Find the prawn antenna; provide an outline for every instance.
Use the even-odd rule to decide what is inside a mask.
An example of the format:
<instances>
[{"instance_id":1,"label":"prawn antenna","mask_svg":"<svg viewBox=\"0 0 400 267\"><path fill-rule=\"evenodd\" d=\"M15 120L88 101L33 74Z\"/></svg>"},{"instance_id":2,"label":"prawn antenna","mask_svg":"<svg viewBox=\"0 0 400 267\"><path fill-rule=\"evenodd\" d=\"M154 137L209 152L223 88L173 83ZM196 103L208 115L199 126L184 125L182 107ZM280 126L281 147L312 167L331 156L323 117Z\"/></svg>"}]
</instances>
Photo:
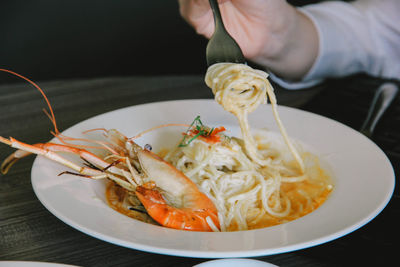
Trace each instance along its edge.
<instances>
[{"instance_id":1,"label":"prawn antenna","mask_svg":"<svg viewBox=\"0 0 400 267\"><path fill-rule=\"evenodd\" d=\"M8 73L18 77L28 82L32 85L41 93L45 100L48 106L50 113L50 114L45 110L44 110L46 115L49 117L54 127L55 132L58 133L59 133L57 126L56 121L52 107L47 97L44 92L36 83L31 80L27 78L22 75L10 70L0 68L0 71Z\"/></svg>"}]
</instances>

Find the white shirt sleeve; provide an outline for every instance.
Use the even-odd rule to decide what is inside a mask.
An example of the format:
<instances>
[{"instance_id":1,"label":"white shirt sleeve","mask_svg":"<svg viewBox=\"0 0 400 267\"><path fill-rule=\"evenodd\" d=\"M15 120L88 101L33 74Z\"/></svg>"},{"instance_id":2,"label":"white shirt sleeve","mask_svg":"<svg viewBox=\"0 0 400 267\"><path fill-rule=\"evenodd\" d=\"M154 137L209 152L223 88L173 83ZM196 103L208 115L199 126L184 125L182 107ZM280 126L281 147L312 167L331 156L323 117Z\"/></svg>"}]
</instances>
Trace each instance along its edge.
<instances>
[{"instance_id":1,"label":"white shirt sleeve","mask_svg":"<svg viewBox=\"0 0 400 267\"><path fill-rule=\"evenodd\" d=\"M271 78L286 88L293 89L308 87L328 77L341 77L361 72L374 76L400 79L400 0L359 0L351 3L336 1L329 1L304 7L299 9L310 18L316 27L319 37L319 50L317 58L312 67L301 82L297 83L286 82L271 74Z\"/></svg>"}]
</instances>

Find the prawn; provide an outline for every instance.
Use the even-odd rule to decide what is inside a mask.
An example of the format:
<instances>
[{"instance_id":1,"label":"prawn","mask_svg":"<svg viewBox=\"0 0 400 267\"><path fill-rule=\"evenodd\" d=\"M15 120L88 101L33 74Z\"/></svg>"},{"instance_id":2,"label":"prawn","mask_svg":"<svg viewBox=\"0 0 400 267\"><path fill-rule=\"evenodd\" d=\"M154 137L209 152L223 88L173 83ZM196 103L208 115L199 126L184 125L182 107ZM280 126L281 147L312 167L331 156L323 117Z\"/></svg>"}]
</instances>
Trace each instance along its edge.
<instances>
[{"instance_id":1,"label":"prawn","mask_svg":"<svg viewBox=\"0 0 400 267\"><path fill-rule=\"evenodd\" d=\"M155 154L147 150L141 150L138 154L139 160L143 169L149 176L154 183L150 183L136 187L136 195L144 206L151 217L160 224L172 228L199 231L214 231L219 230L219 224L216 207L208 197L198 189L197 185L182 173L169 163L160 158ZM175 202L175 206L167 204L169 193L165 198L155 186L156 185L167 192L173 192L173 196L169 202Z\"/></svg>"},{"instance_id":2,"label":"prawn","mask_svg":"<svg viewBox=\"0 0 400 267\"><path fill-rule=\"evenodd\" d=\"M136 144L132 138L128 138L116 130L110 130L102 129L107 140L105 142L67 137L62 137L57 128L55 118L50 103L42 90L35 83L19 74L4 69L0 70L13 74L26 80L36 87L43 95L50 110L50 115L46 112L55 127L54 135L64 144L52 143L40 143L31 145L17 140L12 137L8 138L0 137L0 142L18 149L5 159L1 165L1 171L4 175L9 171L10 167L20 159L31 154L41 155L70 168L76 172L66 171L59 174L71 174L92 179L110 179L128 192L137 196L150 217L163 226L178 229L196 231L219 231L220 227L217 210L213 202L203 193L199 189L196 184L173 166L151 151ZM93 142L101 145L100 147L110 152L108 156L102 157L87 150L90 146L84 146L67 143L66 139ZM70 153L78 156L85 161L84 167L64 157L59 153Z\"/></svg>"}]
</instances>

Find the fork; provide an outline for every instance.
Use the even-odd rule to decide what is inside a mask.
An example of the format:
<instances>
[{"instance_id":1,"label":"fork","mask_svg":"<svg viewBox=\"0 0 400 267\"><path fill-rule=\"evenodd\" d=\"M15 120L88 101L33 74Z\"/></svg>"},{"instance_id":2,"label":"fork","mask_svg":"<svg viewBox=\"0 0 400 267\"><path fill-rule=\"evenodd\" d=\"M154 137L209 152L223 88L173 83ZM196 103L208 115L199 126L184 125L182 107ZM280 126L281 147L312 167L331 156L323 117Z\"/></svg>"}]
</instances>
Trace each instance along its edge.
<instances>
[{"instance_id":1,"label":"fork","mask_svg":"<svg viewBox=\"0 0 400 267\"><path fill-rule=\"evenodd\" d=\"M369 109L367 117L359 131L368 137L371 138L374 131L375 127L385 111L386 111L395 98L399 90L396 84L392 82L388 82L381 85L377 90L375 94Z\"/></svg>"},{"instance_id":2,"label":"fork","mask_svg":"<svg viewBox=\"0 0 400 267\"><path fill-rule=\"evenodd\" d=\"M237 63L241 63L246 64L246 61L241 50L239 46L236 42L229 34L226 30L224 25L222 19L217 0L209 0L210 5L213 12L214 19L215 25L215 29L214 33L209 41L206 49L206 53L207 65L210 66L216 63L226 62Z\"/></svg>"}]
</instances>

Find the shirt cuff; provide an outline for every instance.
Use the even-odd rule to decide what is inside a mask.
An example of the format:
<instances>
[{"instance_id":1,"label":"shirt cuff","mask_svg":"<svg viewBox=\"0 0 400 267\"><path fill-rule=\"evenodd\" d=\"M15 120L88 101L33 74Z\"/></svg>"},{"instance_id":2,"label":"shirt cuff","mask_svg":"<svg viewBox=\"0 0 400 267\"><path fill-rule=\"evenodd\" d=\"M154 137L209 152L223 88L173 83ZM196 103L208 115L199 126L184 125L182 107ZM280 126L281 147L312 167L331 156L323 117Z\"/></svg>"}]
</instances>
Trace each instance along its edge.
<instances>
[{"instance_id":1,"label":"shirt cuff","mask_svg":"<svg viewBox=\"0 0 400 267\"><path fill-rule=\"evenodd\" d=\"M324 80L320 79L312 80L305 81L304 79L300 81L293 82L291 81L287 81L280 78L273 74L274 73L269 72L269 78L282 87L289 90L293 90L306 89L314 86L322 82Z\"/></svg>"}]
</instances>

